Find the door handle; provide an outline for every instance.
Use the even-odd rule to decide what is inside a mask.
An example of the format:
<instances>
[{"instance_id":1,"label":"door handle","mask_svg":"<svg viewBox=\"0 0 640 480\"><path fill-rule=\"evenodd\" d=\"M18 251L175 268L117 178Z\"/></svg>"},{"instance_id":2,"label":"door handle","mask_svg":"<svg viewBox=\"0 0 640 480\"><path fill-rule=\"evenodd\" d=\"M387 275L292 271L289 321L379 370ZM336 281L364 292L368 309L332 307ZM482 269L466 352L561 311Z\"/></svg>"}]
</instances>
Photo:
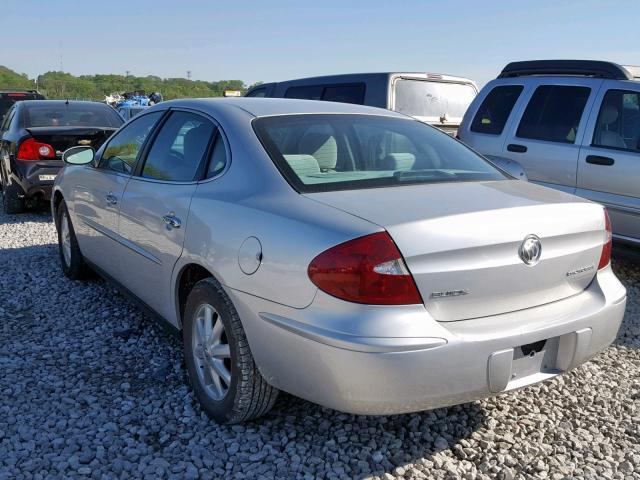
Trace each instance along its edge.
<instances>
[{"instance_id":1,"label":"door handle","mask_svg":"<svg viewBox=\"0 0 640 480\"><path fill-rule=\"evenodd\" d=\"M523 153L527 152L527 147L523 145L515 144L510 144L507 146L507 150L511 152L518 153Z\"/></svg>"},{"instance_id":2,"label":"door handle","mask_svg":"<svg viewBox=\"0 0 640 480\"><path fill-rule=\"evenodd\" d=\"M180 228L181 224L181 223L180 219L171 214L167 214L162 217L162 220L165 225L169 228Z\"/></svg>"},{"instance_id":3,"label":"door handle","mask_svg":"<svg viewBox=\"0 0 640 480\"><path fill-rule=\"evenodd\" d=\"M592 164L607 166L610 166L614 164L614 159L609 157L602 156L596 155L588 155L586 158L586 162Z\"/></svg>"},{"instance_id":4,"label":"door handle","mask_svg":"<svg viewBox=\"0 0 640 480\"><path fill-rule=\"evenodd\" d=\"M115 205L117 204L117 198L110 192L111 193L107 194L105 198L108 204Z\"/></svg>"}]
</instances>

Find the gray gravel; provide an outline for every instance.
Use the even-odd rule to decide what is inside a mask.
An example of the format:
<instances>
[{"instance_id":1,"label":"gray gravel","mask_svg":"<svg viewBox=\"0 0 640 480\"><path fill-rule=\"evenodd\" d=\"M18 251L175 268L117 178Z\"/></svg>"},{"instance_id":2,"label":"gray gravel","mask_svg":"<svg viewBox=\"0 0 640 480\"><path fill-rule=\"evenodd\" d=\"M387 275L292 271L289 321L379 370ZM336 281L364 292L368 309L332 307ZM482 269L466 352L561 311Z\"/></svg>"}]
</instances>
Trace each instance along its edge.
<instances>
[{"instance_id":1,"label":"gray gravel","mask_svg":"<svg viewBox=\"0 0 640 480\"><path fill-rule=\"evenodd\" d=\"M63 278L59 269L54 227L45 213L12 216L0 215L0 479L41 478L353 478L553 478L640 478L640 263L619 259L614 266L630 295L625 321L615 344L589 363L558 379L493 399L417 414L382 417L369 417L341 414L283 394L268 417L245 425L221 427L208 420L198 406L186 379L180 340L153 323L103 281L76 283Z\"/></svg>"}]
</instances>

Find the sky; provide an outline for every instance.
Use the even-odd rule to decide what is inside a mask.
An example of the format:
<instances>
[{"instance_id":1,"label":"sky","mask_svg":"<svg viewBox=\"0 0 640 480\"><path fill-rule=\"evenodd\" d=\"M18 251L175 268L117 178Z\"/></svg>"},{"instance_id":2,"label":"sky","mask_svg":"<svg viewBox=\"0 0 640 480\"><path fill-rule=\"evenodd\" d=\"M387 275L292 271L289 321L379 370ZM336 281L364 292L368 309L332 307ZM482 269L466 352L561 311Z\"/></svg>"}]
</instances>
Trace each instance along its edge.
<instances>
[{"instance_id":1,"label":"sky","mask_svg":"<svg viewBox=\"0 0 640 480\"><path fill-rule=\"evenodd\" d=\"M0 64L30 76L61 69L74 75L104 73L185 77L190 70L192 79L205 80L241 79L248 84L328 74L379 71L411 71L444 73L472 78L481 85L495 77L506 63L517 60L552 58L574 58L608 60L624 64L640 64L640 0L475 1L361 0L268 1L164 0L55 0L2 0L0 11L2 26Z\"/></svg>"}]
</instances>

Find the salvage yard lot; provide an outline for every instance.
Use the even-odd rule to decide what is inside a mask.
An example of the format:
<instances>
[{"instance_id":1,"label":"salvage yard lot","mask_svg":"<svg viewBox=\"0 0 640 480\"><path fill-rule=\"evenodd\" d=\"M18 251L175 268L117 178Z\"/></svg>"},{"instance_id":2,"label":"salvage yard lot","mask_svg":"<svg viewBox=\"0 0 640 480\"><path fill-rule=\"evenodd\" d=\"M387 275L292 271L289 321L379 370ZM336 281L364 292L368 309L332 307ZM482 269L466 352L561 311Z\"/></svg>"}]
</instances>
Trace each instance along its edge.
<instances>
[{"instance_id":1,"label":"salvage yard lot","mask_svg":"<svg viewBox=\"0 0 640 480\"><path fill-rule=\"evenodd\" d=\"M640 262L627 258L614 259L614 269L628 290L627 312L617 340L609 349L565 376L492 399L422 413L382 417L355 416L340 413L282 394L273 411L264 418L244 425L220 426L208 420L200 409L187 382L180 339L162 329L103 281L73 282L63 277L58 262L56 232L49 215L43 212L16 216L0 215L0 479L60 477L121 478L497 478L535 477L640 478Z\"/></svg>"}]
</instances>

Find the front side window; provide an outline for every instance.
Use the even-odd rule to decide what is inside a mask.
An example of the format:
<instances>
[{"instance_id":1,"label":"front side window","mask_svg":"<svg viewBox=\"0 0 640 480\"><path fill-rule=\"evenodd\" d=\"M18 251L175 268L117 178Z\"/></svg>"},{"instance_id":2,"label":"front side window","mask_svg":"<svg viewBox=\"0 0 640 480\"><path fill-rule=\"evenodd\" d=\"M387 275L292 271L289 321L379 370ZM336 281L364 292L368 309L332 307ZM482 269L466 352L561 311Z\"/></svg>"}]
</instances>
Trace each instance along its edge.
<instances>
[{"instance_id":1,"label":"front side window","mask_svg":"<svg viewBox=\"0 0 640 480\"><path fill-rule=\"evenodd\" d=\"M258 88L251 91L246 94L246 97L252 97L261 98L266 96L266 87L262 87L264 88Z\"/></svg>"},{"instance_id":2,"label":"front side window","mask_svg":"<svg viewBox=\"0 0 640 480\"><path fill-rule=\"evenodd\" d=\"M485 98L479 108L470 126L470 130L474 132L496 135L500 135L503 131L510 114L523 89L523 85L504 85L493 88Z\"/></svg>"},{"instance_id":3,"label":"front side window","mask_svg":"<svg viewBox=\"0 0 640 480\"><path fill-rule=\"evenodd\" d=\"M545 85L537 87L528 104L516 133L516 137L564 143L575 143L576 135L583 112L590 93L591 89L586 87L555 85Z\"/></svg>"},{"instance_id":4,"label":"front side window","mask_svg":"<svg viewBox=\"0 0 640 480\"><path fill-rule=\"evenodd\" d=\"M604 97L598 116L592 142L594 146L640 152L640 92L617 90L609 90Z\"/></svg>"},{"instance_id":5,"label":"front side window","mask_svg":"<svg viewBox=\"0 0 640 480\"><path fill-rule=\"evenodd\" d=\"M131 174L134 169L138 155L146 139L153 127L163 114L164 112L158 111L140 117L125 127L120 131L110 140L105 149L100 162L100 168L111 170L120 173Z\"/></svg>"},{"instance_id":6,"label":"front side window","mask_svg":"<svg viewBox=\"0 0 640 480\"><path fill-rule=\"evenodd\" d=\"M185 182L194 181L216 127L212 122L199 115L189 112L175 111L161 128L150 149L142 171L142 177L166 181L172 181Z\"/></svg>"},{"instance_id":7,"label":"front side window","mask_svg":"<svg viewBox=\"0 0 640 480\"><path fill-rule=\"evenodd\" d=\"M314 114L310 115L288 115L258 118L253 123L257 135L279 170L294 188L303 193L313 192L447 182L503 180L505 176L477 154L444 133L415 120L383 116Z\"/></svg>"}]
</instances>

